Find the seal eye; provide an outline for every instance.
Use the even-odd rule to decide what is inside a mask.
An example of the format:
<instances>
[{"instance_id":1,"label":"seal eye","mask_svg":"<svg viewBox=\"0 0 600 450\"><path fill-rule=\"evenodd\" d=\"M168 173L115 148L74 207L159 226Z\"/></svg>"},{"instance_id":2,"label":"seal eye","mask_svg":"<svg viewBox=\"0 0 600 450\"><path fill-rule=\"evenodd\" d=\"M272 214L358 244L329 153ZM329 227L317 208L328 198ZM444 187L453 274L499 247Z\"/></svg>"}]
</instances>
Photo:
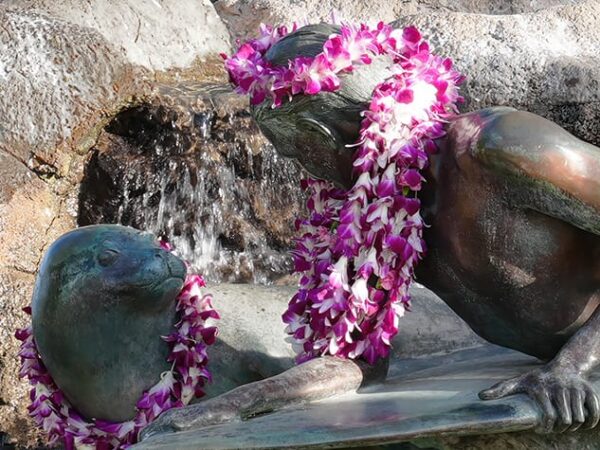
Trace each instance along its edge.
<instances>
[{"instance_id":1,"label":"seal eye","mask_svg":"<svg viewBox=\"0 0 600 450\"><path fill-rule=\"evenodd\" d=\"M100 265L106 267L112 265L117 259L119 254L116 250L107 249L101 252L98 257L98 261Z\"/></svg>"}]
</instances>

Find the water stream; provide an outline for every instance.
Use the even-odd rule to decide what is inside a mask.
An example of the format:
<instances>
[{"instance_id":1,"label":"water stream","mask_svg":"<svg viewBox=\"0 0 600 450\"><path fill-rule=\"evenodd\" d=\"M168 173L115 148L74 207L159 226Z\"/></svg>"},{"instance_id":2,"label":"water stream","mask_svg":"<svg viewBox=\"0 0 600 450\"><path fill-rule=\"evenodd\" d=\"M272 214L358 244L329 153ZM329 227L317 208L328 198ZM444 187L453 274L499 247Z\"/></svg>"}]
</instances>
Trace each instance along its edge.
<instances>
[{"instance_id":1,"label":"water stream","mask_svg":"<svg viewBox=\"0 0 600 450\"><path fill-rule=\"evenodd\" d=\"M199 92L191 87L178 87L149 104L123 112L106 128L97 145L87 166L79 201L79 225L104 222L125 224L166 236L174 245L177 252L210 281L270 283L283 277L291 271L291 260L288 252L292 245L293 221L303 206L303 196L298 184L302 173L293 163L278 156L275 150L260 135L246 110L239 107L232 96L226 93L203 91L211 101L191 104L188 97Z\"/></svg>"}]
</instances>

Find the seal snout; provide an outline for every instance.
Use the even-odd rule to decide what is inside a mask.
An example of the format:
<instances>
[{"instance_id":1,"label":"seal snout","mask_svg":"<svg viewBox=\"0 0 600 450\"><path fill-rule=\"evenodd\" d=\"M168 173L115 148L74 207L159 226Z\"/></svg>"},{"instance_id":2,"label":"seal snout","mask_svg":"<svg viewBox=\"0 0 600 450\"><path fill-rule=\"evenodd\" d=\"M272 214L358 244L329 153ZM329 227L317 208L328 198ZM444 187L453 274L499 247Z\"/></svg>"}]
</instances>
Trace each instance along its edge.
<instances>
[{"instance_id":1,"label":"seal snout","mask_svg":"<svg viewBox=\"0 0 600 450\"><path fill-rule=\"evenodd\" d=\"M181 259L174 255L170 252L165 251L161 249L162 250L157 251L155 255L156 257L161 259L165 265L168 271L169 275L176 278L185 279L187 271L186 265Z\"/></svg>"}]
</instances>

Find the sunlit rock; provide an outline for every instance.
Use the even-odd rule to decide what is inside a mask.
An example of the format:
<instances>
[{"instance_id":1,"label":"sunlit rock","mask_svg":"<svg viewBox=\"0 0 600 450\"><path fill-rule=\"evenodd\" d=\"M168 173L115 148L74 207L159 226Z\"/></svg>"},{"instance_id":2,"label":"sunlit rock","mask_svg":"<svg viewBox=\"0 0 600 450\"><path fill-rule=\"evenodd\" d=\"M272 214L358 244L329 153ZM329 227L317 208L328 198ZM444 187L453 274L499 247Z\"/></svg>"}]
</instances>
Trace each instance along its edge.
<instances>
[{"instance_id":1,"label":"sunlit rock","mask_svg":"<svg viewBox=\"0 0 600 450\"><path fill-rule=\"evenodd\" d=\"M578 4L586 0L405 0L401 1L393 0L306 0L301 2L274 0L217 0L214 6L234 38L246 39L255 35L260 23L278 24L306 20L310 23L322 21L330 22L333 11L340 19L356 22L367 22L376 23L380 21L390 22L404 16L437 12L444 13L451 12L489 14L512 14L529 13L556 6Z\"/></svg>"},{"instance_id":2,"label":"sunlit rock","mask_svg":"<svg viewBox=\"0 0 600 450\"><path fill-rule=\"evenodd\" d=\"M24 9L40 12L83 27L95 30L119 50L123 52L126 59L133 64L139 65L152 70L163 70L175 67L186 67L191 65L196 59L229 51L229 33L216 13L213 6L209 0L160 0L133 0L118 2L109 2L102 0L70 1L36 0L12 0L7 2Z\"/></svg>"}]
</instances>

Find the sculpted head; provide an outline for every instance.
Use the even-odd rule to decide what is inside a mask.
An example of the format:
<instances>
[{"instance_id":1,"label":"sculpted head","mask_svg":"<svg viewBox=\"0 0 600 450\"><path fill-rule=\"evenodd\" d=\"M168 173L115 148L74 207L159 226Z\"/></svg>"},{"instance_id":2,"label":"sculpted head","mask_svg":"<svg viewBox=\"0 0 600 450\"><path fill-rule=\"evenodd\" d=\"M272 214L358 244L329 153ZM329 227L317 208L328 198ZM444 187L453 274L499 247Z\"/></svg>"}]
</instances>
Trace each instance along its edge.
<instances>
[{"instance_id":1,"label":"sculpted head","mask_svg":"<svg viewBox=\"0 0 600 450\"><path fill-rule=\"evenodd\" d=\"M312 176L333 181L338 185L349 186L351 181L353 147L346 147L356 143L359 135L361 119L361 112L367 109L374 87L389 76L387 57L379 57L371 64L358 67L354 72L343 76L340 89L335 92L322 92L315 96L297 95L290 101L277 108L272 108L269 100L253 108L253 114L261 130L282 155L298 160ZM304 26L287 36L273 46L266 54L266 58L276 65L286 65L288 61L299 56L314 57L323 50L323 45L330 35L339 32L339 27L325 24Z\"/></svg>"},{"instance_id":2,"label":"sculpted head","mask_svg":"<svg viewBox=\"0 0 600 450\"><path fill-rule=\"evenodd\" d=\"M159 247L154 236L131 228L115 225L101 225L79 228L64 235L54 242L47 251L42 261L36 283L33 301L34 314L52 306L52 311L58 313L64 308L74 308L78 298L95 299L94 305L88 303L86 307L101 307L100 302L112 296L111 306L130 307L139 310L159 309L170 302L181 289L185 275L185 265L181 261Z\"/></svg>"},{"instance_id":3,"label":"sculpted head","mask_svg":"<svg viewBox=\"0 0 600 450\"><path fill-rule=\"evenodd\" d=\"M167 362L168 346L159 336L168 334L175 322L175 300L183 285L187 269L183 261L161 248L153 235L130 228L116 225L97 225L77 229L65 234L52 244L42 260L32 299L32 316L34 336L41 356L53 378L69 399L84 415L109 420L125 420L133 415L135 403L144 390L156 383Z\"/></svg>"}]
</instances>

